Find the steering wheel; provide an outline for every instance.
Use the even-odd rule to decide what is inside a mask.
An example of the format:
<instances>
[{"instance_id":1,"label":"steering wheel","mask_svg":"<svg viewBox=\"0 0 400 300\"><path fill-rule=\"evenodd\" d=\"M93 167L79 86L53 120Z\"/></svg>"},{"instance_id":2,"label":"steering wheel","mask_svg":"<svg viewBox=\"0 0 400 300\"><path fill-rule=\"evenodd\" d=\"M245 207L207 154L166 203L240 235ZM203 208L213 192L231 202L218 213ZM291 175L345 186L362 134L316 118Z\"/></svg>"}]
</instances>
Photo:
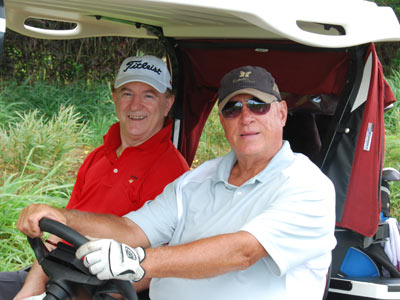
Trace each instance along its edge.
<instances>
[{"instance_id":1,"label":"steering wheel","mask_svg":"<svg viewBox=\"0 0 400 300\"><path fill-rule=\"evenodd\" d=\"M40 220L39 225L42 231L54 234L74 246L71 246L61 242L57 244L57 248L51 251L47 249L40 238L27 238L36 256L38 262L49 279L48 285L46 287L46 293L45 300L65 300L71 298L76 297L78 293L86 293L95 300L106 299L116 299L107 293L117 293L122 295L129 300L138 300L137 295L132 285L129 281L115 280L100 280L95 276L90 273L88 269L84 266L83 262L75 257L75 252L80 246L88 241L88 239L64 224L58 222L50 219L44 218Z\"/></svg>"}]
</instances>

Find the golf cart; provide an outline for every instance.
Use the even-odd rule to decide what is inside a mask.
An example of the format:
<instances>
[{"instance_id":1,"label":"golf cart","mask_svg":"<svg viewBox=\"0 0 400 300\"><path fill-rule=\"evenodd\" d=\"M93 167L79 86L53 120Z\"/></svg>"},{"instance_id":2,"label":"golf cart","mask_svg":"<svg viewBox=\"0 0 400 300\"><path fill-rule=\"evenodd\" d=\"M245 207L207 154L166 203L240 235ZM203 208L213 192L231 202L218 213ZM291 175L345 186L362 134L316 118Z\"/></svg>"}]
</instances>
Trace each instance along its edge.
<instances>
[{"instance_id":1,"label":"golf cart","mask_svg":"<svg viewBox=\"0 0 400 300\"><path fill-rule=\"evenodd\" d=\"M288 105L289 113L284 135L294 151L304 153L333 181L336 191L336 235L338 244L334 251L331 271L327 278L327 299L400 299L400 273L391 264L381 245L390 237L388 224L382 221L382 214L389 217L386 189L380 189L391 180L400 180L397 170L383 170L384 148L384 111L396 100L385 79L373 42L400 41L400 25L391 8L378 7L375 3L361 0L303 1L240 1L156 0L77 0L66 2L59 0L4 0L2 26L28 36L46 39L68 39L99 36L122 36L157 39L163 43L177 93L176 102L173 109L174 127L173 141L190 165L194 158L202 131L208 116L215 103L220 80L225 73L239 66L255 65L264 67L273 74ZM77 24L70 30L53 30L33 27L25 21L36 18ZM367 262L376 267L375 272L351 272ZM35 245L36 255L49 255L37 250L42 246ZM361 255L362 259L354 260L355 254Z\"/></svg>"}]
</instances>

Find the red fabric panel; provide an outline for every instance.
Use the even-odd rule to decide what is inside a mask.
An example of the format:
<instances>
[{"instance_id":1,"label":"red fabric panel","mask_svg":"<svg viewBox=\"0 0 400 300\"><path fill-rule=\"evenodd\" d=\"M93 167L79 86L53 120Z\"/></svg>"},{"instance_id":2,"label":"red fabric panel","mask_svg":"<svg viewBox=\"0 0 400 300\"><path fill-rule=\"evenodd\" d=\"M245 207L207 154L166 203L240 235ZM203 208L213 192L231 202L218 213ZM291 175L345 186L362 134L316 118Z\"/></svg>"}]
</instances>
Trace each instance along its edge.
<instances>
[{"instance_id":1,"label":"red fabric panel","mask_svg":"<svg viewBox=\"0 0 400 300\"><path fill-rule=\"evenodd\" d=\"M281 91L299 95L326 94L340 95L345 84L344 80L348 65L348 55L344 52L326 51L328 52L271 49L266 52L257 52L252 48L202 48L186 47L184 43L180 47L185 75L184 90L184 111L185 117L182 123L183 127L180 150L190 165L192 163L205 122L216 100L218 87L223 75L235 68L246 65L263 66L274 76ZM206 41L211 44L223 44L227 41ZM243 41L233 41L239 45Z\"/></svg>"},{"instance_id":2,"label":"red fabric panel","mask_svg":"<svg viewBox=\"0 0 400 300\"><path fill-rule=\"evenodd\" d=\"M336 225L350 229L366 236L373 236L376 232L380 219L380 177L384 151L384 121L383 112L384 106L393 101L394 97L383 76L382 67L377 57L374 45L370 45L369 53L373 60L370 87L356 149L344 210L341 222ZM364 145L368 129L371 123L374 127L369 151L364 150Z\"/></svg>"}]
</instances>

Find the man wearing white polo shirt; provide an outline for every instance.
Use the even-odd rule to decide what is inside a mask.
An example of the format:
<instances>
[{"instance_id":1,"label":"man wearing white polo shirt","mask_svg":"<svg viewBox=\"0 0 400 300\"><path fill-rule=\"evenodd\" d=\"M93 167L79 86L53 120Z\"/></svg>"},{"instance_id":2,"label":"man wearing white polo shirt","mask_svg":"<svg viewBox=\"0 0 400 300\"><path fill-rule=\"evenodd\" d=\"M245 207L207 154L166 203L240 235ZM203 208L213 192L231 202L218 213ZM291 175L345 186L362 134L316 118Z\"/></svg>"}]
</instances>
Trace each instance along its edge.
<instances>
[{"instance_id":1,"label":"man wearing white polo shirt","mask_svg":"<svg viewBox=\"0 0 400 300\"><path fill-rule=\"evenodd\" d=\"M40 235L38 221L43 217L49 217L65 223L82 233L102 238L85 244L78 249L77 258L84 258L85 265L100 279L115 279L139 281L145 278L152 278L150 289L151 299L321 299L326 281L326 276L331 260L331 251L337 242L334 237L335 215L335 199L333 183L304 155L292 153L288 142L282 140L282 132L286 121L287 107L271 74L261 67L246 66L234 70L224 76L221 82L218 103L221 123L232 149L226 156L206 162L194 170L186 173L165 188L164 192L153 201L148 202L139 210L128 214L121 218L56 209L48 206L30 206L23 211L18 221L18 229L31 237ZM105 224L100 227L91 224Z\"/></svg>"}]
</instances>

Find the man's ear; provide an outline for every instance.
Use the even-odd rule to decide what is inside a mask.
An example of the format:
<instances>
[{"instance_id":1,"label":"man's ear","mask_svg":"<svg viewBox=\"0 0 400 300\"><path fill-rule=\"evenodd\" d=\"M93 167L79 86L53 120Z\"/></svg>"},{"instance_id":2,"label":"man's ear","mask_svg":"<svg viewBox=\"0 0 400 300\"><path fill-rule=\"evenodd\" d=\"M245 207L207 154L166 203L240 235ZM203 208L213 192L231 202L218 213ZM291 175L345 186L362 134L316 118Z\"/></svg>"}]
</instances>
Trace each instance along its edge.
<instances>
[{"instance_id":1,"label":"man's ear","mask_svg":"<svg viewBox=\"0 0 400 300\"><path fill-rule=\"evenodd\" d=\"M112 93L112 97L114 104L116 104L116 100L117 98L116 93L114 90Z\"/></svg>"},{"instance_id":2,"label":"man's ear","mask_svg":"<svg viewBox=\"0 0 400 300\"><path fill-rule=\"evenodd\" d=\"M164 117L168 116L169 113L172 107L175 100L175 96L174 95L170 95L170 97L167 97L166 100L166 109L164 113Z\"/></svg>"},{"instance_id":3,"label":"man's ear","mask_svg":"<svg viewBox=\"0 0 400 300\"><path fill-rule=\"evenodd\" d=\"M279 108L280 118L282 123L282 127L285 126L287 118L288 111L287 104L285 100L281 100L282 101L278 102L279 104Z\"/></svg>"}]
</instances>

